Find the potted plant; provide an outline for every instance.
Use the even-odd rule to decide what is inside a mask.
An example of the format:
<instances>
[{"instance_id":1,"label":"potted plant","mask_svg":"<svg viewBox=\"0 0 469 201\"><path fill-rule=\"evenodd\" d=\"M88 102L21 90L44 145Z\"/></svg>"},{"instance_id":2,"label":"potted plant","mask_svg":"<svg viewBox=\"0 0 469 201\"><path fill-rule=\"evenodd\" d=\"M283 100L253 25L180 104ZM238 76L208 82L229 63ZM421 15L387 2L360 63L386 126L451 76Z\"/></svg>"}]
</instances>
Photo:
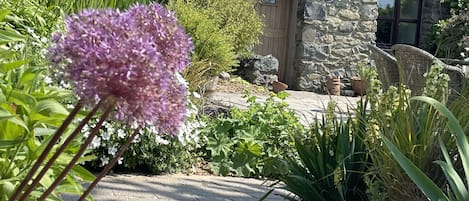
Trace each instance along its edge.
<instances>
[{"instance_id":1,"label":"potted plant","mask_svg":"<svg viewBox=\"0 0 469 201\"><path fill-rule=\"evenodd\" d=\"M359 71L358 76L351 77L351 84L352 88L358 95L362 96L366 94L367 88L367 82L369 75L369 74L371 67L363 65L359 65L358 68Z\"/></svg>"},{"instance_id":2,"label":"potted plant","mask_svg":"<svg viewBox=\"0 0 469 201\"><path fill-rule=\"evenodd\" d=\"M335 95L340 96L341 88L340 77L338 76L329 75L327 78L326 85L327 90L330 95Z\"/></svg>"}]
</instances>

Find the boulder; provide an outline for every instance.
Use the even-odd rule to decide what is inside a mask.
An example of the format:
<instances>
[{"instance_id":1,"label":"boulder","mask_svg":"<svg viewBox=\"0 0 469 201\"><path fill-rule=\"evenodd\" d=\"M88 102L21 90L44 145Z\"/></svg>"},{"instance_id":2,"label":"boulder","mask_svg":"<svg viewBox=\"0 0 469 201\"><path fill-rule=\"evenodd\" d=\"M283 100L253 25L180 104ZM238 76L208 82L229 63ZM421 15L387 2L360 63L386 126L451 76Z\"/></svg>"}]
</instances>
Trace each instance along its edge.
<instances>
[{"instance_id":1,"label":"boulder","mask_svg":"<svg viewBox=\"0 0 469 201\"><path fill-rule=\"evenodd\" d=\"M271 90L273 81L278 81L278 76L277 78L279 64L278 59L270 55L264 56L256 55L251 58L246 59L242 61L239 67L235 73L240 76L244 79L254 84L267 87Z\"/></svg>"}]
</instances>

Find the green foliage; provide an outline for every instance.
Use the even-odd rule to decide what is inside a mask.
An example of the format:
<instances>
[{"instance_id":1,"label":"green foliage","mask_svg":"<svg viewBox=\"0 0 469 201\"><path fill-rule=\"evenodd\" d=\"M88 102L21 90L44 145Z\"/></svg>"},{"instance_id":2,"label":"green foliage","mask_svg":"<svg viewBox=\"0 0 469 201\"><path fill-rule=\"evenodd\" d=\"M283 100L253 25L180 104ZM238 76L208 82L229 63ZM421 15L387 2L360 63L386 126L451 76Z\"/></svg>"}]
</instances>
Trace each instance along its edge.
<instances>
[{"instance_id":1,"label":"green foliage","mask_svg":"<svg viewBox=\"0 0 469 201\"><path fill-rule=\"evenodd\" d=\"M469 50L465 49L469 43L469 10L463 11L462 9L458 14L454 14L448 19L440 22L436 27L437 31L436 39L437 43L437 48L436 54L438 57L451 58L464 58L463 53L468 54Z\"/></svg>"},{"instance_id":2,"label":"green foliage","mask_svg":"<svg viewBox=\"0 0 469 201\"><path fill-rule=\"evenodd\" d=\"M184 72L186 80L188 81L190 90L198 90L212 77L217 76L223 71L228 72L232 72L232 66L239 65L233 48L234 46L230 37L225 34L218 26L216 21L209 14L209 10L197 7L195 3L189 2L182 0L171 0L167 7L176 13L179 23L185 28L187 33L192 37L195 47L192 57L192 62Z\"/></svg>"},{"instance_id":3,"label":"green foliage","mask_svg":"<svg viewBox=\"0 0 469 201\"><path fill-rule=\"evenodd\" d=\"M253 46L259 43L259 37L262 33L263 27L262 19L256 12L253 5L259 1L255 0L188 0L196 3L200 7L206 8L211 19L215 19L218 26L222 31L226 35L233 41L235 54L239 58L251 57Z\"/></svg>"},{"instance_id":4,"label":"green foliage","mask_svg":"<svg viewBox=\"0 0 469 201\"><path fill-rule=\"evenodd\" d=\"M263 103L256 102L256 97L247 93L245 97L250 105L246 110L235 108L231 109L227 117L220 116L208 123L208 127L205 131L208 140L206 147L208 151L210 164L214 172L221 175L234 174L240 176L269 176L277 173L279 171L272 167L277 164L278 160L285 156L292 156L293 140L292 134L297 132L302 133L304 129L295 114L287 108L287 104L282 101L275 100L276 98L285 99L287 94L285 93L273 94Z\"/></svg>"},{"instance_id":5,"label":"green foliage","mask_svg":"<svg viewBox=\"0 0 469 201\"><path fill-rule=\"evenodd\" d=\"M455 12L457 15L460 12L464 11L468 11L469 7L469 0L441 0L441 3L445 3L449 4L449 5L453 12Z\"/></svg>"},{"instance_id":6,"label":"green foliage","mask_svg":"<svg viewBox=\"0 0 469 201\"><path fill-rule=\"evenodd\" d=\"M335 106L335 102L329 102L327 115L321 122L317 120L312 125L307 136L297 135L295 138L295 150L300 158L290 157L283 161L288 168L288 171L282 173L278 178L286 185L285 189L293 193L294 196L287 198L291 200L339 200L343 201L348 200L366 200L364 177L366 170L366 152L363 140L365 132L360 131L366 122L354 121L351 115L347 120L337 119L334 113ZM360 108L365 111L364 107Z\"/></svg>"},{"instance_id":7,"label":"green foliage","mask_svg":"<svg viewBox=\"0 0 469 201\"><path fill-rule=\"evenodd\" d=\"M137 3L144 4L148 4L152 2L165 3L168 1L166 0L76 0L72 1L64 0L41 0L41 4L51 7L53 6L62 8L65 12L69 14L78 12L84 9L92 8L101 9L108 8L112 8L125 9Z\"/></svg>"},{"instance_id":8,"label":"green foliage","mask_svg":"<svg viewBox=\"0 0 469 201\"><path fill-rule=\"evenodd\" d=\"M427 103L433 107L443 116L449 121L447 125L456 139L459 154L458 155L461 159L462 164L466 178L460 176L453 165L453 161L443 141L439 137L439 145L444 156L445 162L441 161L435 161L435 163L440 165L445 175L451 189L446 196L443 191L415 165L406 157L402 154L398 148L385 137L383 137L386 146L391 152L393 156L399 164L427 197L430 200L456 200L460 201L465 200L469 200L469 145L467 137L455 116L442 104L435 100L427 97L415 97L411 99ZM466 184L463 183L465 179Z\"/></svg>"},{"instance_id":9,"label":"green foliage","mask_svg":"<svg viewBox=\"0 0 469 201\"><path fill-rule=\"evenodd\" d=\"M21 33L22 27L12 26L11 19L15 19L26 24L27 20L23 20L11 10L3 8L0 12L0 45L1 49L0 60L0 175L0 200L6 200L18 184L24 180L25 173L30 169L33 163L39 156L52 136L68 114L61 101L70 97L71 93L67 91L47 86L42 82L45 73L44 68L36 68L33 59L26 56L23 51L18 51L14 48L15 44L26 42L29 38ZM60 199L60 193L71 193L80 194L84 189L78 181L90 181L94 179L93 175L79 166L75 166L64 182L51 194L51 199ZM44 190L51 185L52 181L63 169L78 147L77 142L67 148L66 152L60 156L52 168L41 181L38 188L32 194L32 200ZM58 146L54 146L50 154L54 153ZM88 160L90 158L84 158L80 161ZM66 134L70 134L70 129Z\"/></svg>"},{"instance_id":10,"label":"green foliage","mask_svg":"<svg viewBox=\"0 0 469 201\"><path fill-rule=\"evenodd\" d=\"M433 161L441 157L437 140L437 132L443 136L443 140L446 144L451 141L448 132L444 127L445 124L434 109L427 105L415 103L410 104L410 91L401 85L399 88L394 87L390 87L387 92L380 93L379 87L379 83L375 78L369 81L371 90L367 97L370 109L370 113L356 116L362 121L368 122L366 129L367 134L365 140L372 162L369 174L368 186L371 188L377 188L382 190L378 196L381 198L393 200L406 200L410 199L421 200L425 199L423 194L419 194L418 188L401 169L399 165L390 154L389 150L384 147L381 142L383 136L396 145L398 149L416 165L420 169L431 177L439 187L443 187L446 182L444 175ZM441 67L433 66L431 71L426 74L427 80L424 90L425 95L438 99L445 102L448 96L447 81L448 80ZM378 197L372 197L373 201Z\"/></svg>"},{"instance_id":11,"label":"green foliage","mask_svg":"<svg viewBox=\"0 0 469 201\"><path fill-rule=\"evenodd\" d=\"M182 141L176 136L159 136L150 130L152 129L148 127L143 129L138 137L129 147L117 164L113 169L118 172L134 172L155 174L168 173L185 172L193 165L197 162L198 157L196 144L192 142ZM100 130L101 135L95 138L91 148L91 154L95 155L96 159L85 164L89 169L98 170L104 166L115 156L117 152L134 130L127 126L111 122L106 122Z\"/></svg>"}]
</instances>

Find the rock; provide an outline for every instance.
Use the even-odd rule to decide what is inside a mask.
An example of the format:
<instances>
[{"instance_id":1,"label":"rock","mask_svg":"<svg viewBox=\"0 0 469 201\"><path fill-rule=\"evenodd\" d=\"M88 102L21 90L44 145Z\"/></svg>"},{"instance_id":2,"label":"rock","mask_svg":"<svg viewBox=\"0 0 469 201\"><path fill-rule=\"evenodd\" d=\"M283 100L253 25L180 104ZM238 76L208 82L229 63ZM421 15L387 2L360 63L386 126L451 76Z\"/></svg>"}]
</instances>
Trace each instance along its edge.
<instances>
[{"instance_id":1,"label":"rock","mask_svg":"<svg viewBox=\"0 0 469 201\"><path fill-rule=\"evenodd\" d=\"M221 72L219 76L221 79L226 80L230 80L230 74L226 72Z\"/></svg>"},{"instance_id":2,"label":"rock","mask_svg":"<svg viewBox=\"0 0 469 201\"><path fill-rule=\"evenodd\" d=\"M277 59L271 55L264 56L256 55L252 58L243 60L240 65L240 66L235 73L240 76L244 79L254 84L268 87L270 90L272 87L272 82L278 80L277 73L278 75L278 69L279 63Z\"/></svg>"}]
</instances>

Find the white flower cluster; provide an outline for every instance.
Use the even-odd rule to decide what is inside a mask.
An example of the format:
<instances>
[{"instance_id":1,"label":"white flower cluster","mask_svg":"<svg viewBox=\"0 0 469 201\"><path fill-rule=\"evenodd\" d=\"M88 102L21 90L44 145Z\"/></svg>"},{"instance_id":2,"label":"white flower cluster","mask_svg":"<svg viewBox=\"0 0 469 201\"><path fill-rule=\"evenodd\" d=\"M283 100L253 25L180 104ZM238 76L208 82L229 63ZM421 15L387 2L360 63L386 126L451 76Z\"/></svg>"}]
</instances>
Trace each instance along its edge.
<instances>
[{"instance_id":1,"label":"white flower cluster","mask_svg":"<svg viewBox=\"0 0 469 201\"><path fill-rule=\"evenodd\" d=\"M137 129L138 125L126 126L119 124L105 121L103 124L98 135L95 137L87 149L94 150L100 161L100 165L104 166L116 155L120 148L120 144L118 143L125 141L126 137L129 136ZM183 146L193 146L199 149L200 134L206 125L205 122L201 122L196 118L198 111L197 107L190 101L188 101L186 114L187 120L180 129L176 136L165 135L158 133L157 126L148 125L142 129L133 142L135 143L140 142L139 134L140 135L144 133L154 137L156 144L161 145L168 145L170 142L170 138L176 137ZM94 120L95 122L85 126L82 130L84 137L87 137L95 126L96 120ZM199 97L201 96L195 93L194 92L193 97ZM119 158L119 164L122 164L122 158Z\"/></svg>"}]
</instances>

